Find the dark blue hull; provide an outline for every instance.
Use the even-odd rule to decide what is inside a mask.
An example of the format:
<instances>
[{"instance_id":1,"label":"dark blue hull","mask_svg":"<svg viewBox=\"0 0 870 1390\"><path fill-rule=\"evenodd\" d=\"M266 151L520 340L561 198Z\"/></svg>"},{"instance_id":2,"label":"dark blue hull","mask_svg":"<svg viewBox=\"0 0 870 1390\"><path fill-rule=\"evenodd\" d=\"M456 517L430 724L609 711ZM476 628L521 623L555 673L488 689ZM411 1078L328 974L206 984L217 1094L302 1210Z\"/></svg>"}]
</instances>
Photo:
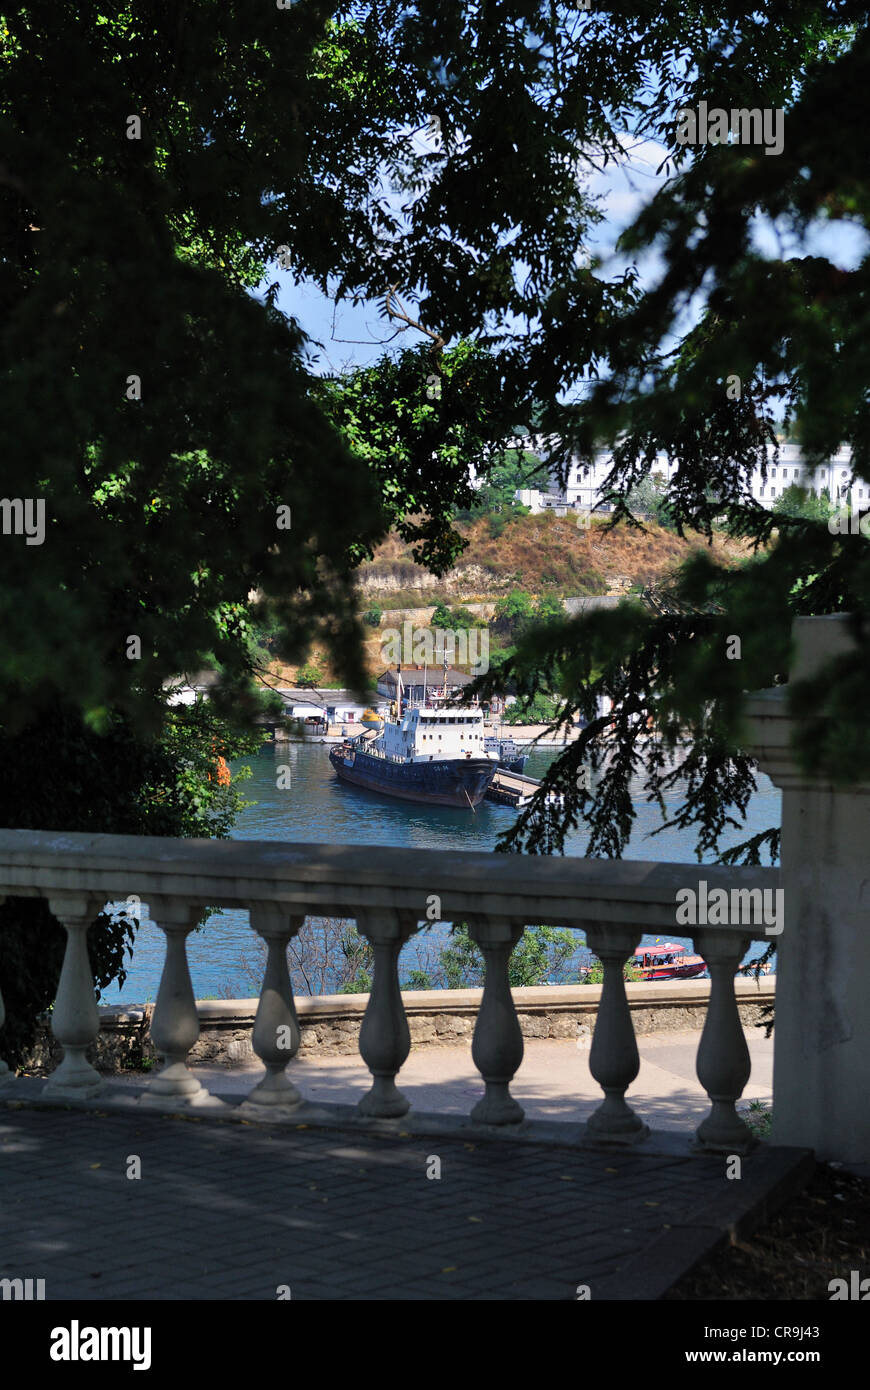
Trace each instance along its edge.
<instances>
[{"instance_id":1,"label":"dark blue hull","mask_svg":"<svg viewBox=\"0 0 870 1390\"><path fill-rule=\"evenodd\" d=\"M505 770L523 774L528 754L511 738L501 739L491 735L486 741L485 746L488 751L497 752L499 761L498 765Z\"/></svg>"},{"instance_id":2,"label":"dark blue hull","mask_svg":"<svg viewBox=\"0 0 870 1390\"><path fill-rule=\"evenodd\" d=\"M522 753L511 759L500 759L499 766L508 771L523 774L528 754Z\"/></svg>"},{"instance_id":3,"label":"dark blue hull","mask_svg":"<svg viewBox=\"0 0 870 1390\"><path fill-rule=\"evenodd\" d=\"M468 808L477 806L483 799L496 771L496 762L481 758L444 759L427 762L395 762L343 745L330 751L329 760L340 779L369 790L420 803Z\"/></svg>"}]
</instances>

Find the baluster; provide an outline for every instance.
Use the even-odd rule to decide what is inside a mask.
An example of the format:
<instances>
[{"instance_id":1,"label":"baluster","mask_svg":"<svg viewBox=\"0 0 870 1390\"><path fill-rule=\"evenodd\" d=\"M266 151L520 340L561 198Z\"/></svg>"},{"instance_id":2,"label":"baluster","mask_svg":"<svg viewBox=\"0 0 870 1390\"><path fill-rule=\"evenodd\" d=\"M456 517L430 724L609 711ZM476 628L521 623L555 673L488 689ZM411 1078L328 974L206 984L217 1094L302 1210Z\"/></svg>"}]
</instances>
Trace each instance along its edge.
<instances>
[{"instance_id":1,"label":"baluster","mask_svg":"<svg viewBox=\"0 0 870 1390\"><path fill-rule=\"evenodd\" d=\"M398 957L404 943L417 927L417 918L405 912L384 909L376 911L359 910L356 919L358 930L371 942L374 952L373 983L359 1035L359 1050L373 1077L372 1088L359 1100L359 1114L372 1117L396 1117L406 1113L411 1104L395 1085L395 1077L409 1054L411 1042L398 979Z\"/></svg>"},{"instance_id":2,"label":"baluster","mask_svg":"<svg viewBox=\"0 0 870 1390\"><path fill-rule=\"evenodd\" d=\"M49 896L48 903L51 912L63 925L68 936L51 1021L52 1034L63 1046L63 1059L47 1080L44 1095L56 1097L87 1097L97 1094L104 1086L103 1080L84 1054L98 1036L100 1025L93 975L87 951L87 930L99 914L101 902L90 894L64 895Z\"/></svg>"},{"instance_id":3,"label":"baluster","mask_svg":"<svg viewBox=\"0 0 870 1390\"><path fill-rule=\"evenodd\" d=\"M524 1044L509 983L509 960L514 947L524 931L523 923L511 920L486 918L468 921L469 933L483 953L485 964L484 990L472 1040L472 1057L485 1082L485 1095L472 1109L470 1118L481 1123L499 1125L520 1123L524 1117L524 1109L510 1094L510 1083L523 1058Z\"/></svg>"},{"instance_id":4,"label":"baluster","mask_svg":"<svg viewBox=\"0 0 870 1390\"><path fill-rule=\"evenodd\" d=\"M649 1128L625 1101L625 1091L638 1075L640 1063L633 1023L625 991L624 964L637 948L641 935L633 927L589 927L586 934L588 947L601 959L603 966L603 985L589 1058L590 1073L604 1091L605 1099L587 1121L587 1137L598 1142L629 1144L639 1142L649 1134Z\"/></svg>"},{"instance_id":5,"label":"baluster","mask_svg":"<svg viewBox=\"0 0 870 1390\"><path fill-rule=\"evenodd\" d=\"M252 1033L253 1050L266 1067L266 1075L252 1090L246 1103L276 1107L293 1108L301 1102L302 1095L286 1075L286 1065L298 1053L300 1033L287 961L287 945L304 924L304 914L289 914L287 909L276 904L264 904L250 907L250 924L267 945L267 961Z\"/></svg>"},{"instance_id":6,"label":"baluster","mask_svg":"<svg viewBox=\"0 0 870 1390\"><path fill-rule=\"evenodd\" d=\"M187 1067L187 1055L199 1037L200 1027L186 954L186 937L195 926L202 912L200 905L153 898L150 903L151 915L166 936L166 954L149 1033L156 1049L166 1059L163 1068L148 1084L148 1093L141 1098L145 1103L165 1104L174 1098L180 1104L203 1103L214 1099Z\"/></svg>"},{"instance_id":7,"label":"baluster","mask_svg":"<svg viewBox=\"0 0 870 1390\"><path fill-rule=\"evenodd\" d=\"M750 944L749 939L736 939L721 932L708 929L697 931L693 937L695 949L706 961L711 977L710 1000L697 1055L697 1075L711 1102L711 1111L697 1129L697 1147L718 1152L747 1153L758 1142L736 1111L736 1102L741 1095L751 1073L751 1062L737 1004L734 983L737 969Z\"/></svg>"}]
</instances>

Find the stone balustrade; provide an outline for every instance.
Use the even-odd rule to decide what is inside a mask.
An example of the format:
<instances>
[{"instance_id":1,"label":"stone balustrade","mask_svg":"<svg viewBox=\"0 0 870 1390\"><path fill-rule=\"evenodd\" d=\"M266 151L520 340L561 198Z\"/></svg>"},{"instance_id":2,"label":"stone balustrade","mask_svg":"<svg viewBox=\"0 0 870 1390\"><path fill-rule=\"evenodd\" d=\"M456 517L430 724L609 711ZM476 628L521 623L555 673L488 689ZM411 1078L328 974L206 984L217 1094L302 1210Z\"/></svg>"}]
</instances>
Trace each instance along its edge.
<instances>
[{"instance_id":1,"label":"stone balustrade","mask_svg":"<svg viewBox=\"0 0 870 1390\"><path fill-rule=\"evenodd\" d=\"M152 1041L165 1062L149 1083L142 1103L170 1107L202 1104L209 1096L187 1064L200 1027L187 961L186 940L207 904L249 910L251 927L267 945L266 965L251 1042L266 1071L245 1104L262 1114L294 1110L302 1098L287 1069L299 1047L300 1031L287 964L287 946L308 915L354 919L374 951L373 985L360 1031L359 1050L372 1075L372 1086L359 1101L359 1114L377 1119L400 1117L411 1104L395 1082L412 1044L397 972L400 948L436 914L441 921L466 923L485 960L484 987L473 1034L472 1057L485 1083L485 1094L472 1111L473 1121L494 1126L517 1125L524 1113L509 1088L523 1056L523 1041L508 977L510 955L526 926L540 923L585 931L588 945L603 961L604 979L588 1063L604 1099L587 1124L587 1142L610 1145L640 1143L649 1129L624 1098L640 1067L622 968L645 934L691 937L711 969L710 999L698 1054L698 1075L712 1106L697 1132L697 1146L718 1152L744 1153L754 1141L735 1108L750 1074L749 1056L735 998L735 972L752 940L769 940L762 921L677 925L677 893L690 889L702 900L716 889L773 892L779 885L778 869L534 857L430 850L239 841L203 841L7 830L0 832L0 897L43 896L67 932L67 946L52 1018L52 1031L63 1048L63 1060L45 1084L47 1097L90 1096L111 1083L95 1071L85 1056L100 1027L85 939L86 929L105 904L137 897L166 936L165 962L151 1025ZM0 1074L0 1084L15 1086L9 1072Z\"/></svg>"}]
</instances>

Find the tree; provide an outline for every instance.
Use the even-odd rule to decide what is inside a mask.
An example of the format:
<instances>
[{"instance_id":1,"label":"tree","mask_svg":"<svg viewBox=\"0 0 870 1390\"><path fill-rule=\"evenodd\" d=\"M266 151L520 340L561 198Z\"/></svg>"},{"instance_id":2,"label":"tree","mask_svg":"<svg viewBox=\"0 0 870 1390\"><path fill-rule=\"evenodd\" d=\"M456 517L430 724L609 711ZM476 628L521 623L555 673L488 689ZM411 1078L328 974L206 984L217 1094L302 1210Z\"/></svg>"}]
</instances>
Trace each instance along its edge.
<instances>
[{"instance_id":1,"label":"tree","mask_svg":"<svg viewBox=\"0 0 870 1390\"><path fill-rule=\"evenodd\" d=\"M513 638L534 616L534 605L531 596L523 590L512 590L505 598L497 601L493 622L493 627L498 634Z\"/></svg>"},{"instance_id":2,"label":"tree","mask_svg":"<svg viewBox=\"0 0 870 1390\"><path fill-rule=\"evenodd\" d=\"M16 660L0 661L0 712L52 707L60 677L91 719L118 702L145 718L164 679L219 651L224 708L254 713L250 649L221 614L258 596L254 616L279 615L281 658L298 663L316 637L348 685L365 683L352 571L392 523L440 573L462 544L449 522L452 510L471 501L460 460L478 456L485 475L518 427L611 344L613 332L638 301L633 275L599 280L582 254L585 235L601 215L577 179L577 165L617 156L625 119L667 130L672 97L687 88L683 52L709 62L704 20L737 47L755 81L790 79L828 30L822 6L800 5L772 35L749 20L735 30L710 6L695 21L661 5L626 46L622 22L604 14L569 15L512 1L494 11L433 3L238 8L207 0L177 18L152 1L109 16L90 0L46 15L21 3L6 11L0 120L5 162L0 192L3 453L25 497L49 499L44 548L2 547L2 592L21 596L0 609ZM390 334L420 332L428 341L342 383L315 378L303 330L276 310L276 284L252 295L272 260L343 299L377 299ZM65 409L22 415L21 403L45 400L60 389ZM441 137L426 147L408 133L427 128L434 111ZM663 79L655 102L645 103L650 61ZM28 113L39 109L53 134L46 141ZM131 635L142 642L134 670L127 650ZM590 81L598 96L592 112L584 94Z\"/></svg>"},{"instance_id":3,"label":"tree","mask_svg":"<svg viewBox=\"0 0 870 1390\"><path fill-rule=\"evenodd\" d=\"M800 751L807 769L846 782L860 775L870 756L870 733L855 712L870 700L867 630L870 569L865 547L829 532L823 516L767 511L752 500L748 479L756 466L766 471L784 411L785 433L799 433L808 462L821 462L847 442L857 478L870 481L868 346L862 331L867 263L862 250L851 269L807 248L806 232L833 216L866 229L870 198L866 167L839 123L866 84L870 39L864 10L801 5L776 36L746 13L727 31L709 10L706 53L694 53L676 87L648 110L648 132L657 126L672 177L623 236L620 249L631 259L654 249L664 272L649 291L632 277L620 306L613 299L582 354L575 339L541 330L541 361L549 350L552 382L578 381L592 360L592 386L572 396L540 390L542 429L559 437L556 468L606 442L613 446L614 465L606 485L618 502L611 524L635 524L629 501L662 450L679 465L668 495L669 514L680 536L697 530L711 539L715 524L757 549L754 564L742 565L699 554L684 567L673 588L674 607L662 616L625 604L618 612L585 614L563 630L526 632L504 670L528 696L562 670L556 725L566 728L578 712L589 721L582 738L550 766L542 791L564 795L563 829L585 815L591 826L590 854L622 854L635 817L628 782L642 765L650 794L665 814L664 793L680 785L684 796L668 824L698 827L697 853L750 864L779 852L776 826L721 855L720 834L741 822L754 784L754 763L739 750L743 692L787 679L791 622L796 615L851 612L856 652L830 665L813 683L794 684L791 708L801 716ZM703 102L785 111L787 137L781 157L732 144L678 145L675 113ZM527 811L504 839L503 847L541 851L544 841ZM797 249L777 260L756 238L760 218ZM593 793L578 791L577 770L590 759L602 773ZM683 308L695 293L704 302L699 318L686 329ZM741 635L742 659L729 661L727 636ZM689 755L675 772L670 759L688 741ZM554 321L571 297L560 287ZM601 695L613 702L609 714L598 716ZM650 720L661 740L647 743ZM803 32L790 28L799 11Z\"/></svg>"},{"instance_id":4,"label":"tree","mask_svg":"<svg viewBox=\"0 0 870 1390\"><path fill-rule=\"evenodd\" d=\"M473 344L450 351L443 371L463 405L441 424L411 419L378 449L347 426L345 402L364 395L360 377L330 388L311 372L309 347L300 326L279 312L263 272L274 257L316 280L384 286L384 250L393 233L382 218L379 236L363 233L386 159L403 178L408 161L389 157L395 131L407 118L412 83L396 84L376 28L313 4L288 14L205 3L175 15L148 1L112 14L88 1L43 15L29 3L6 8L0 40L0 309L0 446L19 497L4 500L0 566L0 727L9 762L25 757L51 720L54 756L81 776L78 803L48 802L41 787L10 776L23 793L5 823L148 833L225 834L214 815L150 815L153 801L165 807L169 775L192 783L189 807L207 806L162 692L167 679L207 666L221 677L201 718L208 744L242 752L264 704L255 678L275 656L298 664L316 637L350 685L366 683L352 571L393 523L419 539L419 556L442 568L457 541L449 520L462 492L462 409L471 423L484 408L472 378L494 372ZM45 926L38 903L7 905L3 952L24 962ZM123 941L101 921L91 954L100 985L119 973ZM409 350L397 368L406 397L422 400L433 364L427 351ZM108 775L119 727L141 744L125 779ZM37 992L43 1004L55 985L57 955L47 951ZM4 975L8 1008L34 1012ZM394 472L388 461L397 436L407 446ZM489 447L479 427L472 437L475 457ZM164 768L154 785L148 756ZM429 508L419 528L405 518ZM351 137L357 173L345 162Z\"/></svg>"},{"instance_id":5,"label":"tree","mask_svg":"<svg viewBox=\"0 0 870 1390\"><path fill-rule=\"evenodd\" d=\"M557 705L554 699L541 692L537 692L529 699L520 699L506 708L502 717L504 723L521 725L536 724L550 724L557 711Z\"/></svg>"},{"instance_id":6,"label":"tree","mask_svg":"<svg viewBox=\"0 0 870 1390\"><path fill-rule=\"evenodd\" d=\"M505 451L495 463L486 470L485 479L480 486L470 507L457 513L458 519L469 519L484 514L513 512L518 506L515 494L520 489L541 487L546 478L546 471L539 457L533 451L514 449Z\"/></svg>"},{"instance_id":7,"label":"tree","mask_svg":"<svg viewBox=\"0 0 870 1390\"><path fill-rule=\"evenodd\" d=\"M642 477L632 488L626 498L626 504L632 512L642 511L646 513L667 529L675 529L673 517L667 501L667 483L661 472Z\"/></svg>"},{"instance_id":8,"label":"tree","mask_svg":"<svg viewBox=\"0 0 870 1390\"><path fill-rule=\"evenodd\" d=\"M512 988L540 985L555 981L563 982L568 972L568 966L580 943L571 930L538 925L526 927L509 960L509 983ZM482 987L484 975L484 961L480 949L469 933L466 923L454 925L448 944L439 950L437 966L429 970L416 969L409 972L406 989L432 988L433 978L437 977L447 989Z\"/></svg>"},{"instance_id":9,"label":"tree","mask_svg":"<svg viewBox=\"0 0 870 1390\"><path fill-rule=\"evenodd\" d=\"M379 605L375 604L367 610L363 615L363 621L369 626L376 628L380 626L382 619L383 611Z\"/></svg>"},{"instance_id":10,"label":"tree","mask_svg":"<svg viewBox=\"0 0 870 1390\"><path fill-rule=\"evenodd\" d=\"M434 610L430 619L430 627L446 630L452 628L452 616L450 608L443 601L439 601L435 606Z\"/></svg>"},{"instance_id":11,"label":"tree","mask_svg":"<svg viewBox=\"0 0 870 1390\"><path fill-rule=\"evenodd\" d=\"M826 488L820 496L796 484L790 484L774 502L773 512L779 515L813 521L822 521L826 523L835 510L829 500Z\"/></svg>"},{"instance_id":12,"label":"tree","mask_svg":"<svg viewBox=\"0 0 870 1390\"><path fill-rule=\"evenodd\" d=\"M486 350L465 339L452 347L405 349L392 360L383 357L376 366L312 384L312 393L368 475L380 483L385 524L394 526L403 540L411 542L413 558L441 575L454 563L465 543L453 524L456 504L470 504L476 495L470 481L472 466L486 470L491 459L495 459L511 420L503 398L498 365ZM355 548L355 560L372 556L372 546Z\"/></svg>"},{"instance_id":13,"label":"tree","mask_svg":"<svg viewBox=\"0 0 870 1390\"><path fill-rule=\"evenodd\" d=\"M241 789L251 770L238 767L228 785L217 777L217 759L254 753L262 744L262 731L243 736L220 720L206 705L175 706L165 715L160 738L142 737L125 717L113 712L100 732L88 726L75 706L59 705L52 718L52 737L47 740L44 725L31 724L14 735L0 734L4 773L0 790L0 814L3 824L22 828L101 832L109 825L116 833L225 838L245 801ZM0 957L2 961L2 991L7 1014L3 1037L3 1054L10 1065L19 1062L35 1040L39 1016L54 999L65 947L65 934L42 899L9 898L0 907ZM98 992L115 982L124 985L127 948L132 948L139 923L138 906L128 903L115 916L102 912L88 930L88 950Z\"/></svg>"},{"instance_id":14,"label":"tree","mask_svg":"<svg viewBox=\"0 0 870 1390\"><path fill-rule=\"evenodd\" d=\"M676 527L711 534L715 517L763 549L757 565L736 568L696 559L680 581L684 612L654 618L635 606L523 633L505 670L523 695L558 688L561 721L585 710L589 746L608 740L608 773L596 784L592 852L620 853L631 825L630 773L646 758L654 796L671 775L638 740L652 716L671 740L694 738L683 817L707 850L752 790L752 765L735 750L741 690L783 677L794 613L867 610L870 577L862 548L813 521L771 515L747 501L747 473L765 458L781 406L813 458L849 441L860 477L870 474L863 261L851 271L816 253L769 259L752 240L759 216L787 225L799 241L814 216L867 221L869 193L861 138L839 139L838 113L862 102L870 53L864 10L798 0L771 22L749 9L645 3L586 13L511 0L497 6L391 3L241 7L204 0L177 13L152 0L108 14L94 1L7 7L0 44L0 449L19 496L5 499L0 564L0 724L10 737L70 698L90 728L107 731L116 715L155 739L165 727L164 680L207 663L221 672L213 709L249 728L259 709L251 625L274 621L276 655L298 664L316 641L349 686L366 683L353 570L392 525L415 546L415 556L442 575L463 545L452 518L473 501L464 462L480 457L484 480L523 421L560 440L553 465L614 442L615 522L633 523L624 501L662 449L680 462L667 502ZM338 382L315 376L316 345L277 308L277 287L262 278L274 261L341 300L378 302L389 335L417 332L427 341ZM664 145L673 176L622 239L628 266L608 278L585 250L601 214L578 173L623 158L626 133ZM807 760L847 779L866 764L870 737L858 718L870 681L864 638L822 689L838 740L806 735ZM776 159L735 144L677 145L678 110L722 93L729 107L788 109L789 139ZM577 814L575 744L548 771L546 790L567 781L566 816ZM661 281L645 291L631 258L650 248L661 254ZM743 634L743 662L722 664L723 633ZM705 310L687 332L679 314L703 287ZM597 695L613 698L611 715L597 719ZM440 140L421 140L434 114Z\"/></svg>"},{"instance_id":15,"label":"tree","mask_svg":"<svg viewBox=\"0 0 870 1390\"><path fill-rule=\"evenodd\" d=\"M551 621L565 621L566 611L561 599L556 594L545 593L540 595L534 607L533 621L537 623Z\"/></svg>"},{"instance_id":16,"label":"tree","mask_svg":"<svg viewBox=\"0 0 870 1390\"><path fill-rule=\"evenodd\" d=\"M308 686L317 688L324 680L324 669L320 661L312 660L301 667L297 674L297 680L300 687Z\"/></svg>"}]
</instances>

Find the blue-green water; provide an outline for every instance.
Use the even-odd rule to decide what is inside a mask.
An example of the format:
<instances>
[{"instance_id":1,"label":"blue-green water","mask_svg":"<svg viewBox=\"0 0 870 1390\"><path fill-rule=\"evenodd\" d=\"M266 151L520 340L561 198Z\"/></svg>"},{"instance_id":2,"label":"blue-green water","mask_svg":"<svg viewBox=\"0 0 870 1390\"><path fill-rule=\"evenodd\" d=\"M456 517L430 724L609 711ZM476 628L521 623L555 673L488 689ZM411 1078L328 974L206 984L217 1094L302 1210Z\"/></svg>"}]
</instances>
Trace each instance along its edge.
<instances>
[{"instance_id":1,"label":"blue-green water","mask_svg":"<svg viewBox=\"0 0 870 1390\"><path fill-rule=\"evenodd\" d=\"M233 838L321 843L349 843L472 851L494 849L498 837L516 819L516 811L485 802L474 813L459 809L418 806L339 783L328 761L327 744L292 744L267 747L246 762L254 775L244 786L246 798L257 802L240 815ZM258 994L260 963L256 938L249 928L247 911L233 910L214 915L204 929L188 936L188 954L196 997L248 997ZM644 802L640 777L633 791L638 816L625 858L695 862L694 833L670 830L649 838L662 822L657 808ZM103 1003L142 1002L156 998L164 955L164 936L151 921L140 925L125 985L104 993ZM746 826L722 841L724 847L781 821L781 795L768 779L759 773L759 788L750 803ZM525 771L540 778L557 753L542 751L531 754ZM589 836L581 826L566 839L566 855L582 856ZM447 928L435 927L427 936L422 949L430 953L447 940ZM400 962L406 970L418 963L419 945L410 942ZM289 786L278 788L280 767L290 771Z\"/></svg>"}]
</instances>

